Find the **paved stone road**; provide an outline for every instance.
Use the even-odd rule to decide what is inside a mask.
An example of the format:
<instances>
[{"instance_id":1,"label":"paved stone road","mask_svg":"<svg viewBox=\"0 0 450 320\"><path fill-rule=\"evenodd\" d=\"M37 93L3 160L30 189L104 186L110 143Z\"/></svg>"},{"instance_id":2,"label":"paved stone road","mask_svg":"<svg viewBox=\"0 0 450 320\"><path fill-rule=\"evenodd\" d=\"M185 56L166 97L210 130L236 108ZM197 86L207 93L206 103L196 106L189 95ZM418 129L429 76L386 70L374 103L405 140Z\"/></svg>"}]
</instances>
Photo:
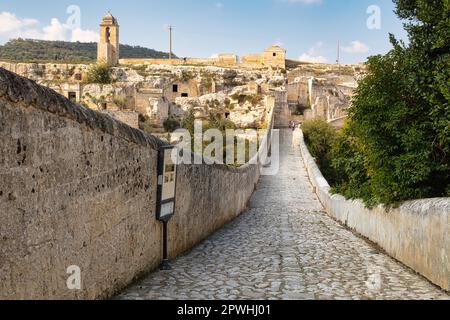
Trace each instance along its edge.
<instances>
[{"instance_id":1,"label":"paved stone road","mask_svg":"<svg viewBox=\"0 0 450 320\"><path fill-rule=\"evenodd\" d=\"M325 214L309 183L299 149L292 141L292 132L282 131L281 168L279 175L263 177L251 202L251 207L249 211L202 243L191 252L173 262L173 270L168 272L155 272L120 295L119 299L297 299L450 299L448 295L405 267L379 251L374 247L340 225Z\"/></svg>"}]
</instances>

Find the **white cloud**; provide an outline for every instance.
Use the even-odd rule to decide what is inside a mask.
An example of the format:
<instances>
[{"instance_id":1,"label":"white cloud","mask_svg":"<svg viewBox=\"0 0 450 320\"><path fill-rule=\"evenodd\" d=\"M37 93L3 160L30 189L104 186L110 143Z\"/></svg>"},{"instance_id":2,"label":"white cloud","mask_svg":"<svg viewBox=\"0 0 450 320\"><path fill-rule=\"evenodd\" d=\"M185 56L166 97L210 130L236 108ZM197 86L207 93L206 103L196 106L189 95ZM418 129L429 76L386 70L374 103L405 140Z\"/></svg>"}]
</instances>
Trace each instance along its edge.
<instances>
[{"instance_id":1,"label":"white cloud","mask_svg":"<svg viewBox=\"0 0 450 320\"><path fill-rule=\"evenodd\" d=\"M302 62L319 63L327 63L328 61L328 59L326 57L322 56L311 56L306 53L303 53L299 58L300 61Z\"/></svg>"},{"instance_id":2,"label":"white cloud","mask_svg":"<svg viewBox=\"0 0 450 320\"><path fill-rule=\"evenodd\" d=\"M7 12L0 12L0 35L9 38L25 38L57 41L55 40L66 41L94 42L98 41L99 37L98 33L90 30L84 30L79 28L73 29L68 26L68 25L61 22L56 18L51 19L50 24L40 28L39 25L40 25L39 21L35 19L19 18L15 14Z\"/></svg>"},{"instance_id":3,"label":"white cloud","mask_svg":"<svg viewBox=\"0 0 450 320\"><path fill-rule=\"evenodd\" d=\"M352 41L350 46L346 46L342 47L342 50L347 53L366 53L370 51L369 47L365 44L359 41Z\"/></svg>"},{"instance_id":4,"label":"white cloud","mask_svg":"<svg viewBox=\"0 0 450 320\"><path fill-rule=\"evenodd\" d=\"M302 54L299 58L299 61L305 62L318 63L327 63L328 59L322 55L321 56L320 52L324 45L323 42L317 42L314 46L310 48L307 52Z\"/></svg>"},{"instance_id":5,"label":"white cloud","mask_svg":"<svg viewBox=\"0 0 450 320\"><path fill-rule=\"evenodd\" d=\"M25 28L33 26L38 24L39 22L37 20L33 19L20 19L14 14L7 12L1 12L0 15L0 34L16 33Z\"/></svg>"},{"instance_id":6,"label":"white cloud","mask_svg":"<svg viewBox=\"0 0 450 320\"><path fill-rule=\"evenodd\" d=\"M43 28L41 37L43 40L60 41L65 41L67 38L67 34L68 30L58 19L54 18L51 21L50 25L47 26Z\"/></svg>"}]
</instances>

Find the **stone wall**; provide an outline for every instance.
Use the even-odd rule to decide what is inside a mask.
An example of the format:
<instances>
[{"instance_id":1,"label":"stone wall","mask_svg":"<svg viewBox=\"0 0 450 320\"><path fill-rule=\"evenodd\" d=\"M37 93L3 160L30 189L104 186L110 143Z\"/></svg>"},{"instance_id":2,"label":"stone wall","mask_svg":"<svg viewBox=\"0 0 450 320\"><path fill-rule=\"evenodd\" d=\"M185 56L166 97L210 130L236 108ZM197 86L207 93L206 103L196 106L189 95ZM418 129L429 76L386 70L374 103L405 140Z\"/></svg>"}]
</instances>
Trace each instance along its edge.
<instances>
[{"instance_id":1,"label":"stone wall","mask_svg":"<svg viewBox=\"0 0 450 320\"><path fill-rule=\"evenodd\" d=\"M13 63L0 61L0 67L33 80L40 81L47 81L60 82L62 81L70 83L81 83L86 77L89 67L88 65L78 64L63 64L41 63Z\"/></svg>"},{"instance_id":2,"label":"stone wall","mask_svg":"<svg viewBox=\"0 0 450 320\"><path fill-rule=\"evenodd\" d=\"M224 56L220 56L217 58L179 58L168 59L148 58L144 58L140 59L136 58L128 58L120 59L119 62L122 65L168 65L177 66L184 65L207 66L230 67L238 66L237 56L234 61L228 57Z\"/></svg>"},{"instance_id":3,"label":"stone wall","mask_svg":"<svg viewBox=\"0 0 450 320\"><path fill-rule=\"evenodd\" d=\"M311 181L319 198L329 215L381 247L390 255L424 276L437 285L446 290L450 290L450 198L426 199L406 202L398 208L388 210L381 206L371 210L367 209L361 201L350 201L339 195L331 195L330 186L321 173L305 144L301 131L297 131L296 135L301 147L303 158Z\"/></svg>"},{"instance_id":4,"label":"stone wall","mask_svg":"<svg viewBox=\"0 0 450 320\"><path fill-rule=\"evenodd\" d=\"M121 65L140 65L144 64L153 65L185 65L208 66L231 67L237 67L253 69L263 69L268 67L286 69L286 51L280 47L276 46L273 46L266 49L263 53L257 54L250 54L242 56L241 61L239 61L238 56L234 54L219 54L215 57L209 58L183 58L165 59L145 58L141 59L135 58L124 58L119 60Z\"/></svg>"},{"instance_id":5,"label":"stone wall","mask_svg":"<svg viewBox=\"0 0 450 320\"><path fill-rule=\"evenodd\" d=\"M141 275L152 270L160 264L162 256L161 225L155 219L157 149L163 142L107 116L74 104L55 92L0 68L0 299L91 299L111 296ZM260 174L259 166L250 165L237 169L220 166L198 166L180 166L177 190L178 197L176 218L169 223L170 255L174 257L184 252L241 213L245 208ZM67 268L72 265L81 267L82 289L73 291L67 288Z\"/></svg>"},{"instance_id":6,"label":"stone wall","mask_svg":"<svg viewBox=\"0 0 450 320\"><path fill-rule=\"evenodd\" d=\"M250 55L245 55L241 57L242 66L243 65L250 67L261 67L264 63L264 58L262 54L248 54Z\"/></svg>"},{"instance_id":7,"label":"stone wall","mask_svg":"<svg viewBox=\"0 0 450 320\"><path fill-rule=\"evenodd\" d=\"M124 123L133 128L139 128L139 113L130 111L114 111L102 110L101 113L106 114L113 118L117 119L119 121Z\"/></svg>"},{"instance_id":8,"label":"stone wall","mask_svg":"<svg viewBox=\"0 0 450 320\"><path fill-rule=\"evenodd\" d=\"M291 114L287 100L287 91L285 90L276 90L271 92L275 99L274 106L275 104L275 121L274 126L277 128L288 128Z\"/></svg>"}]
</instances>

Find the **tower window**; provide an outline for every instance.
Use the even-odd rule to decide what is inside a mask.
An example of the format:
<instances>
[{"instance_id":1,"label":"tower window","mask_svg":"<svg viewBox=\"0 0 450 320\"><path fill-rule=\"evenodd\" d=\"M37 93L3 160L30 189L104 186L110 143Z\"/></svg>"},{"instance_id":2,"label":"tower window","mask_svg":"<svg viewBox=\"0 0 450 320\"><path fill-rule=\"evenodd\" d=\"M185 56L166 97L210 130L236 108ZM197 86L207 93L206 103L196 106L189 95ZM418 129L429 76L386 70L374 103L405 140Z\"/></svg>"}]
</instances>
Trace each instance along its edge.
<instances>
[{"instance_id":1,"label":"tower window","mask_svg":"<svg viewBox=\"0 0 450 320\"><path fill-rule=\"evenodd\" d=\"M273 53L273 57L276 57L278 55L275 53Z\"/></svg>"},{"instance_id":2,"label":"tower window","mask_svg":"<svg viewBox=\"0 0 450 320\"><path fill-rule=\"evenodd\" d=\"M175 84L173 86L173 91L174 93L178 93L178 86L179 85Z\"/></svg>"},{"instance_id":3,"label":"tower window","mask_svg":"<svg viewBox=\"0 0 450 320\"><path fill-rule=\"evenodd\" d=\"M182 92L181 97L189 97L188 93L183 93Z\"/></svg>"},{"instance_id":4,"label":"tower window","mask_svg":"<svg viewBox=\"0 0 450 320\"><path fill-rule=\"evenodd\" d=\"M111 34L110 31L110 27L107 27L106 30L106 42L109 43L110 43Z\"/></svg>"}]
</instances>

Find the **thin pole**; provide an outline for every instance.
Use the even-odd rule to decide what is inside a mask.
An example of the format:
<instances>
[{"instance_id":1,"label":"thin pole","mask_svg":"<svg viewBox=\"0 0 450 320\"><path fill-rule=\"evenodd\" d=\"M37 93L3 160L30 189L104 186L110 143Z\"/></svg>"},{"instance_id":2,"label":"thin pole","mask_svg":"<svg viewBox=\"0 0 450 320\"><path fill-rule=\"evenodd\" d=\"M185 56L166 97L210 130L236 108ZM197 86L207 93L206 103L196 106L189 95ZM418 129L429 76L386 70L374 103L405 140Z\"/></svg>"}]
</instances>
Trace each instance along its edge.
<instances>
[{"instance_id":1,"label":"thin pole","mask_svg":"<svg viewBox=\"0 0 450 320\"><path fill-rule=\"evenodd\" d=\"M173 50L172 43L173 38L172 36L173 26L171 25L168 26L169 32L169 48L170 46L169 55L169 59L172 59L172 54Z\"/></svg>"},{"instance_id":2,"label":"thin pole","mask_svg":"<svg viewBox=\"0 0 450 320\"><path fill-rule=\"evenodd\" d=\"M168 222L164 221L163 224L163 259L162 263L160 267L160 270L164 271L168 271L172 269L171 268L168 257L168 225L167 227Z\"/></svg>"}]
</instances>

